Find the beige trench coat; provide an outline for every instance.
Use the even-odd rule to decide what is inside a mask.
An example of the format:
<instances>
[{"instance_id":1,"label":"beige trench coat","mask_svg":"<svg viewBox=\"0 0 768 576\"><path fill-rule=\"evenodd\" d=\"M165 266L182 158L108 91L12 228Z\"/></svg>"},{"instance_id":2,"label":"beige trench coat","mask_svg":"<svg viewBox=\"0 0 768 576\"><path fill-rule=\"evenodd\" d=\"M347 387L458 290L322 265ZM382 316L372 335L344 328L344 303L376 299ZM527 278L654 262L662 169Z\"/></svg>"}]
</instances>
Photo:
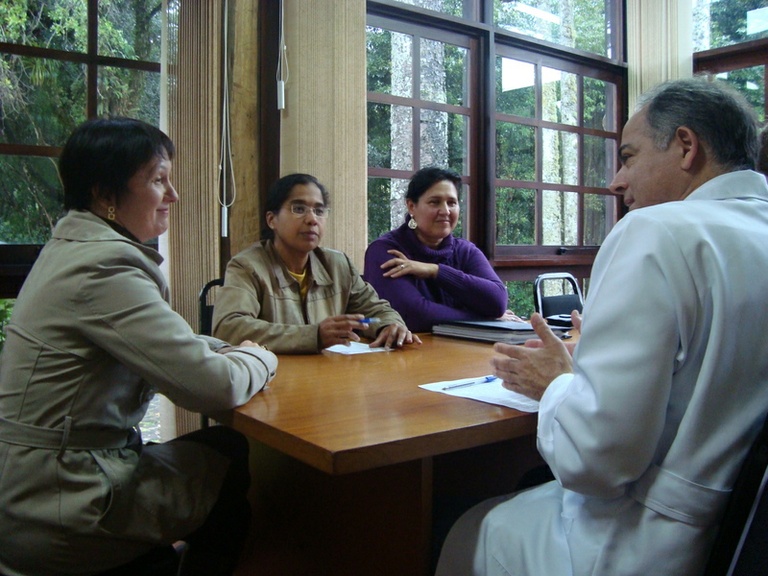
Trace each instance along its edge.
<instances>
[{"instance_id":1,"label":"beige trench coat","mask_svg":"<svg viewBox=\"0 0 768 576\"><path fill-rule=\"evenodd\" d=\"M117 565L152 547L174 541L196 529L206 517L218 492L227 465L218 454L198 444L182 442L142 446L139 435L130 431L142 420L153 393L161 392L177 404L193 411L228 410L247 401L274 376L278 359L269 351L254 348L225 354L212 352L213 341L194 334L187 323L169 307L167 286L158 265L162 259L156 251L125 238L90 212L72 211L60 220L19 295L7 332L7 339L0 361L0 573L7 575L47 575L96 571Z\"/></svg>"}]
</instances>

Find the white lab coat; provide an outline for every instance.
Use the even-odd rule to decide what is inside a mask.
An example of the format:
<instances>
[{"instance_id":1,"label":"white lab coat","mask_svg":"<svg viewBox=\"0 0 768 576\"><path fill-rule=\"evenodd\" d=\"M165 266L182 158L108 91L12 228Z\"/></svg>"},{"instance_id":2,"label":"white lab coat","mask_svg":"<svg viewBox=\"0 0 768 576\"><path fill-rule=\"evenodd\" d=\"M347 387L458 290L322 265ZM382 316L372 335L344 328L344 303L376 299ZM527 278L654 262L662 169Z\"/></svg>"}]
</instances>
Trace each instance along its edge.
<instances>
[{"instance_id":1,"label":"white lab coat","mask_svg":"<svg viewBox=\"0 0 768 576\"><path fill-rule=\"evenodd\" d=\"M756 172L743 171L722 175L704 184L684 200L640 209L622 219L606 239L595 261L580 339L574 355L574 374L562 375L552 382L541 400L538 429L538 448L558 480L510 497L482 503L459 520L445 544L437 575L495 574L520 576L621 575L687 576L701 574L721 516L740 466L768 411L768 189L765 178Z\"/></svg>"}]
</instances>

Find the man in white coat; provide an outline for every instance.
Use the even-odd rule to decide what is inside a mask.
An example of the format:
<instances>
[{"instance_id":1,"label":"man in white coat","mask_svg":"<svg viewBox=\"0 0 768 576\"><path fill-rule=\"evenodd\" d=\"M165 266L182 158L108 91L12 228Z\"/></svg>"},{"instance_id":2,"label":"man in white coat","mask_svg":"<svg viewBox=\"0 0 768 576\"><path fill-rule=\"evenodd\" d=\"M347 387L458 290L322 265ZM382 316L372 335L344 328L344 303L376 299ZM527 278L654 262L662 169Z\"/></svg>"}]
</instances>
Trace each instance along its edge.
<instances>
[{"instance_id":1,"label":"man in white coat","mask_svg":"<svg viewBox=\"0 0 768 576\"><path fill-rule=\"evenodd\" d=\"M608 235L595 261L578 344L571 355L537 314L531 319L541 340L536 346L495 345L494 369L507 388L541 400L537 436L538 448L557 479L523 492L482 503L461 516L445 541L437 570L439 576L497 575L534 576L603 575L691 576L702 573L731 490L746 453L768 413L768 190L765 177L754 171L758 150L758 126L754 113L738 93L716 83L697 78L665 83L646 96L623 130L620 152L621 167L610 186L631 210Z\"/></svg>"}]
</instances>

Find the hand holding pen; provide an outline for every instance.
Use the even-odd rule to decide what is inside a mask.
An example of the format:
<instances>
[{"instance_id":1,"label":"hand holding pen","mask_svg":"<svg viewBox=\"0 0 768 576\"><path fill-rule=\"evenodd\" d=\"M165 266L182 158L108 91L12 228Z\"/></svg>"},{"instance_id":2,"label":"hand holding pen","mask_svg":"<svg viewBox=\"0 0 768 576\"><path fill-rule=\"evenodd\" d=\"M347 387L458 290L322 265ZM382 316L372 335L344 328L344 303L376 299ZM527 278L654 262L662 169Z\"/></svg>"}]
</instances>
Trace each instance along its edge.
<instances>
[{"instance_id":1,"label":"hand holding pen","mask_svg":"<svg viewBox=\"0 0 768 576\"><path fill-rule=\"evenodd\" d=\"M367 328L369 324L360 322L366 318L360 314L346 314L342 315L329 317L320 322L318 329L318 333L319 343L321 348L326 348L333 345L342 344L348 345L350 341L360 342L360 337L354 330L363 330Z\"/></svg>"}]
</instances>

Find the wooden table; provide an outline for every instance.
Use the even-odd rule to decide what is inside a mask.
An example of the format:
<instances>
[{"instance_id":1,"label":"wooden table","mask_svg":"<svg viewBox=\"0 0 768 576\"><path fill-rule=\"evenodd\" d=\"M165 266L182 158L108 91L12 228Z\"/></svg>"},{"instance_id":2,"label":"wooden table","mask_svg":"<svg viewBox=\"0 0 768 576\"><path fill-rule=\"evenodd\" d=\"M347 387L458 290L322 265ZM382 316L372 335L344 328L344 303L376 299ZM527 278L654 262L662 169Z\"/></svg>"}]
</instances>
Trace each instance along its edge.
<instances>
[{"instance_id":1,"label":"wooden table","mask_svg":"<svg viewBox=\"0 0 768 576\"><path fill-rule=\"evenodd\" d=\"M535 450L536 415L419 389L418 384L489 374L492 345L421 334L423 344L394 351L349 356L325 352L319 355L280 356L277 376L268 389L234 412L230 424L252 439L253 502L255 515L253 538L238 574L337 576L349 575L426 576L436 553L435 541L463 509L482 498L511 491L522 472L541 462Z\"/></svg>"}]
</instances>

